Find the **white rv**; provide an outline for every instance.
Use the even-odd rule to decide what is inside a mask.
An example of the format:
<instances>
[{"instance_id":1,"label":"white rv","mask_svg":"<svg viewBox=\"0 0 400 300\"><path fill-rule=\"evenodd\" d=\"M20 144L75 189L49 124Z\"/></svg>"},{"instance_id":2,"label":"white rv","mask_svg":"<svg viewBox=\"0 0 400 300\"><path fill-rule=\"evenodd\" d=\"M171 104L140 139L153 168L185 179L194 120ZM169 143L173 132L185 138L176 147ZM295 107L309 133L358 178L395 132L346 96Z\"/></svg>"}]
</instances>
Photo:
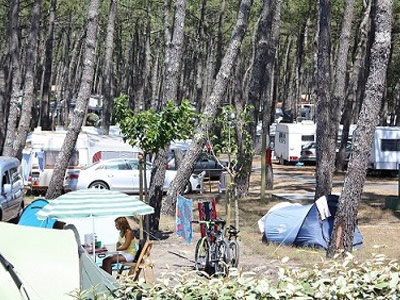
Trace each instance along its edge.
<instances>
[{"instance_id":1,"label":"white rv","mask_svg":"<svg viewBox=\"0 0 400 300\"><path fill-rule=\"evenodd\" d=\"M369 160L369 169L380 170L397 170L400 163L400 127L384 127L378 126L376 128L372 146L371 154Z\"/></svg>"},{"instance_id":2,"label":"white rv","mask_svg":"<svg viewBox=\"0 0 400 300\"><path fill-rule=\"evenodd\" d=\"M311 121L304 121L300 123L281 123L277 124L276 128L275 139L275 156L279 161L280 164L285 164L289 162L297 162L299 159L301 150L303 146L311 142L315 142L316 130L316 125Z\"/></svg>"},{"instance_id":3,"label":"white rv","mask_svg":"<svg viewBox=\"0 0 400 300\"><path fill-rule=\"evenodd\" d=\"M24 175L25 184L33 190L45 191L48 187L58 155L61 149L66 135L66 131L57 131L53 132L37 129L28 137L26 146L23 152L22 170ZM132 147L127 143L124 142L122 137L117 135L101 135L94 133L88 133L83 131L79 134L77 142L66 172L66 180L71 181L77 180L80 169L100 160L124 157L136 157L142 151L137 147Z\"/></svg>"}]
</instances>

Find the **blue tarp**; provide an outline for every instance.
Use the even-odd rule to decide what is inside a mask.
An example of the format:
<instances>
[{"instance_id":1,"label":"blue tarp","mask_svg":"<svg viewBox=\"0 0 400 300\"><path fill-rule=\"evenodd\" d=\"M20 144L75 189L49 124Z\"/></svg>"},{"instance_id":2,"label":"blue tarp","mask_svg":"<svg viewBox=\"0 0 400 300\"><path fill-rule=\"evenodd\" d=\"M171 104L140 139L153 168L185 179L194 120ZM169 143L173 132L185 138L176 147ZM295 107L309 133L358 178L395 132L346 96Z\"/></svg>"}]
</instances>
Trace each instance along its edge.
<instances>
[{"instance_id":1,"label":"blue tarp","mask_svg":"<svg viewBox=\"0 0 400 300\"><path fill-rule=\"evenodd\" d=\"M315 204L300 206L288 206L272 210L265 219L264 226L264 233L267 240L276 243L289 245L318 247L327 249L330 237L332 232L335 213L337 208L338 196L330 195L327 198L327 202L331 216L321 221L320 214ZM359 247L362 245L362 236L357 226L354 234L353 247Z\"/></svg>"},{"instance_id":2,"label":"blue tarp","mask_svg":"<svg viewBox=\"0 0 400 300\"><path fill-rule=\"evenodd\" d=\"M48 204L48 201L44 199L37 199L32 202L27 206L25 208L22 214L18 223L20 225L36 227L49 228L53 228L54 224L57 220L52 218L48 218L45 220L41 220L37 219L36 214L41 209Z\"/></svg>"}]
</instances>

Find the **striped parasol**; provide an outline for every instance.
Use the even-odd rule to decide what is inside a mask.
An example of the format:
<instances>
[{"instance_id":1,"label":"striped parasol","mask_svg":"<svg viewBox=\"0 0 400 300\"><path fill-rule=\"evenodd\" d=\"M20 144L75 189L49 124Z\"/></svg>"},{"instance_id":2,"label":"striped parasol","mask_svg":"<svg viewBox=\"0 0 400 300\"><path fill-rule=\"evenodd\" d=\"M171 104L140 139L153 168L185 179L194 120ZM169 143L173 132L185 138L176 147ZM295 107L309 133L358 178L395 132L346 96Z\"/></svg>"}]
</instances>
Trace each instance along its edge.
<instances>
[{"instance_id":1,"label":"striped parasol","mask_svg":"<svg viewBox=\"0 0 400 300\"><path fill-rule=\"evenodd\" d=\"M58 219L79 218L92 218L93 236L95 236L95 219L110 216L122 216L145 215L154 213L154 208L139 200L139 198L135 196L130 196L121 192L102 189L91 188L76 191L65 194L49 202L43 209L36 213L38 219L43 220L50 218ZM95 249L95 239L93 239L92 249ZM93 258L95 261L95 251L93 251Z\"/></svg>"},{"instance_id":2,"label":"striped parasol","mask_svg":"<svg viewBox=\"0 0 400 300\"><path fill-rule=\"evenodd\" d=\"M68 218L104 217L105 216L118 216L145 215L154 213L154 208L139 200L139 198L135 196L130 196L121 192L108 190L91 188L76 191L65 194L53 200L50 200L48 205L47 205L37 213L38 218L43 220L47 218L63 219Z\"/></svg>"}]
</instances>

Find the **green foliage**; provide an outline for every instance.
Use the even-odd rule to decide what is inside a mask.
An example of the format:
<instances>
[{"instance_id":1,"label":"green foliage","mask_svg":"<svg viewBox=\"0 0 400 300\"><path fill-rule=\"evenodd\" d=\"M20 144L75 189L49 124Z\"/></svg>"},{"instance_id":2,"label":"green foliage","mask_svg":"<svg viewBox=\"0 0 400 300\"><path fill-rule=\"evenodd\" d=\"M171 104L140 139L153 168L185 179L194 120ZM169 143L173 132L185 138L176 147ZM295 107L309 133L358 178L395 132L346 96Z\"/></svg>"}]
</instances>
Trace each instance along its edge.
<instances>
[{"instance_id":1,"label":"green foliage","mask_svg":"<svg viewBox=\"0 0 400 300\"><path fill-rule=\"evenodd\" d=\"M345 260L328 261L309 269L302 269L285 266L279 268L277 279L271 280L257 277L252 273L240 273L233 269L227 278L209 278L197 276L195 272L180 272L172 274L165 274L156 285L152 286L141 281L135 282L126 277L120 292L124 295L113 299L257 299L324 299L328 300L339 299L398 299L400 292L400 267L398 261L388 261L383 255L376 255L371 259L361 263L357 262L349 253ZM288 260L283 259L282 265Z\"/></svg>"},{"instance_id":2,"label":"green foliage","mask_svg":"<svg viewBox=\"0 0 400 300\"><path fill-rule=\"evenodd\" d=\"M116 99L114 111L116 120L120 123L120 127L125 139L129 141L129 144L133 146L138 145L145 153L157 153L160 149L165 147L169 143L174 140L187 139L191 134L193 130L195 113L190 104L186 99L177 107L173 101L169 101L161 112L157 113L152 110L145 111L135 114L132 110L127 108L127 96L123 95Z\"/></svg>"},{"instance_id":3,"label":"green foliage","mask_svg":"<svg viewBox=\"0 0 400 300\"><path fill-rule=\"evenodd\" d=\"M253 151L252 143L252 139L247 129L248 125L252 120L251 116L252 106L246 106L243 110L237 111L231 104L226 106L223 106L219 115L215 121L215 127L220 127L221 129L218 135L214 135L209 138L215 156L219 156L222 152L228 154L230 171L234 171L237 165L237 155L240 148L239 141L242 143L242 151L249 153Z\"/></svg>"}]
</instances>

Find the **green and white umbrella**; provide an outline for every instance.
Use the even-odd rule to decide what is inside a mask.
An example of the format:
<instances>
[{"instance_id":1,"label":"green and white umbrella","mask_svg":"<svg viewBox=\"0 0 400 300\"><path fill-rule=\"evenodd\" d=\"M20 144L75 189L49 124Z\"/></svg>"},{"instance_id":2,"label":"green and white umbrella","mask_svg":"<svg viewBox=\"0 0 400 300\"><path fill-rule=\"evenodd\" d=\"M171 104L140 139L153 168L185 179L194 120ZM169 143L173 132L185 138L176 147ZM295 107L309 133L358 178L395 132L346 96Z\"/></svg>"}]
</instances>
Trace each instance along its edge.
<instances>
[{"instance_id":1,"label":"green and white umbrella","mask_svg":"<svg viewBox=\"0 0 400 300\"><path fill-rule=\"evenodd\" d=\"M121 192L102 189L97 189L91 188L70 192L50 201L43 209L36 213L38 219L45 220L46 218L65 219L73 218L76 219L92 218L93 235L95 233L95 219L103 217L119 216L145 215L154 213L154 208L139 200L138 196L130 196ZM93 250L94 246L94 238L93 241Z\"/></svg>"},{"instance_id":2,"label":"green and white umbrella","mask_svg":"<svg viewBox=\"0 0 400 300\"><path fill-rule=\"evenodd\" d=\"M107 216L120 216L145 215L154 213L154 208L139 200L139 198L135 196L130 196L121 192L102 189L96 189L92 188L75 191L65 194L49 202L44 208L37 213L38 218L44 220L48 218L62 219L69 218L102 217Z\"/></svg>"}]
</instances>

